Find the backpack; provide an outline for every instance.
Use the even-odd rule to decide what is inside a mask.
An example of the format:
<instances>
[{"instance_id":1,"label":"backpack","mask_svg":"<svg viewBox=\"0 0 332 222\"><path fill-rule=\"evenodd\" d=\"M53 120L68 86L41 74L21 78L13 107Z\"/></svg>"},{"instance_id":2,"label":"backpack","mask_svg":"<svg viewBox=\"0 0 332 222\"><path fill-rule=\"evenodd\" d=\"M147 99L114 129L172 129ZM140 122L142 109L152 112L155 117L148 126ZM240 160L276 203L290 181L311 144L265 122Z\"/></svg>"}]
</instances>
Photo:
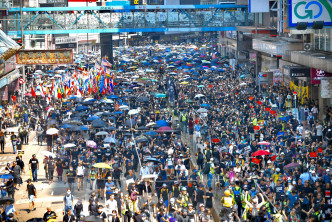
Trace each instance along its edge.
<instances>
[{"instance_id":1,"label":"backpack","mask_svg":"<svg viewBox=\"0 0 332 222\"><path fill-rule=\"evenodd\" d=\"M206 163L203 170L203 174L208 174L210 171L210 163Z\"/></svg>"},{"instance_id":2,"label":"backpack","mask_svg":"<svg viewBox=\"0 0 332 222\"><path fill-rule=\"evenodd\" d=\"M202 153L198 153L197 159L197 163L203 163L204 159L203 154Z\"/></svg>"},{"instance_id":3,"label":"backpack","mask_svg":"<svg viewBox=\"0 0 332 222\"><path fill-rule=\"evenodd\" d=\"M130 197L132 201L136 201L137 199L137 193L136 192L132 192L130 195Z\"/></svg>"},{"instance_id":4,"label":"backpack","mask_svg":"<svg viewBox=\"0 0 332 222\"><path fill-rule=\"evenodd\" d=\"M65 203L67 203L67 195L65 195L64 198ZM70 196L73 204L73 195L71 193Z\"/></svg>"},{"instance_id":5,"label":"backpack","mask_svg":"<svg viewBox=\"0 0 332 222\"><path fill-rule=\"evenodd\" d=\"M234 197L235 201L237 204L241 203L241 188L237 189L236 188L232 188L233 194L234 192Z\"/></svg>"}]
</instances>

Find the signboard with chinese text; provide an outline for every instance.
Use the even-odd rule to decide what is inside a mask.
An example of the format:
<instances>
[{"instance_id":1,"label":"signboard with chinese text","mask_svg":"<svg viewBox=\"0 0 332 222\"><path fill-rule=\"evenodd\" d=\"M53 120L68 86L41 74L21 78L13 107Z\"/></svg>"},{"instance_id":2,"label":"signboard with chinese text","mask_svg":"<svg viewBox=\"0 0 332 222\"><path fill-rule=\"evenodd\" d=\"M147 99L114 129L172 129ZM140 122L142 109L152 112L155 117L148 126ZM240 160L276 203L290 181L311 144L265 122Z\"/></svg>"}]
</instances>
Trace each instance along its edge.
<instances>
[{"instance_id":1,"label":"signboard with chinese text","mask_svg":"<svg viewBox=\"0 0 332 222\"><path fill-rule=\"evenodd\" d=\"M72 64L73 62L73 54L72 50L65 49L63 50L22 50L16 54L17 62L17 64L33 65L36 64L40 65L43 64Z\"/></svg>"}]
</instances>

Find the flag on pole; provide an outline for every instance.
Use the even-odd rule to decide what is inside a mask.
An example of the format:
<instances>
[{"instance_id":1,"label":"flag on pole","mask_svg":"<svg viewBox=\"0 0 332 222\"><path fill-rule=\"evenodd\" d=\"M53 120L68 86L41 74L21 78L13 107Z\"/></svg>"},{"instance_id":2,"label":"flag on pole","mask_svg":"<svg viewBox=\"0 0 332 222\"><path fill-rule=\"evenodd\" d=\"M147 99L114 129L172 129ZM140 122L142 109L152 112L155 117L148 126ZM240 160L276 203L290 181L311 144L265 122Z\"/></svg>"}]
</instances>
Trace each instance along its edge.
<instances>
[{"instance_id":1,"label":"flag on pole","mask_svg":"<svg viewBox=\"0 0 332 222\"><path fill-rule=\"evenodd\" d=\"M102 61L101 65L103 66L112 67L112 64L107 61L106 59L102 59Z\"/></svg>"},{"instance_id":2,"label":"flag on pole","mask_svg":"<svg viewBox=\"0 0 332 222\"><path fill-rule=\"evenodd\" d=\"M34 97L36 97L36 95L35 91L31 85L31 95Z\"/></svg>"},{"instance_id":3,"label":"flag on pole","mask_svg":"<svg viewBox=\"0 0 332 222\"><path fill-rule=\"evenodd\" d=\"M259 164L260 162L260 160L256 158L252 158L251 161L252 163Z\"/></svg>"}]
</instances>

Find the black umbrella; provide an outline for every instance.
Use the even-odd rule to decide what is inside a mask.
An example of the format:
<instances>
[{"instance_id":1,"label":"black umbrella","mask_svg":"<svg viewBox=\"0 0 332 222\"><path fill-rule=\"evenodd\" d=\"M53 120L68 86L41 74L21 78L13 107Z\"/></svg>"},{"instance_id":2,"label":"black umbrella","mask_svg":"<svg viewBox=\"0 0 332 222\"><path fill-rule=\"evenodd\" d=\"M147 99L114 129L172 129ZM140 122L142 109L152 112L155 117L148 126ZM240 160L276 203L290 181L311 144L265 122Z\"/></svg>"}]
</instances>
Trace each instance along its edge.
<instances>
[{"instance_id":1,"label":"black umbrella","mask_svg":"<svg viewBox=\"0 0 332 222\"><path fill-rule=\"evenodd\" d=\"M74 117L80 117L85 116L88 114L84 112L78 112L80 113L76 113L71 116Z\"/></svg>"},{"instance_id":2,"label":"black umbrella","mask_svg":"<svg viewBox=\"0 0 332 222\"><path fill-rule=\"evenodd\" d=\"M136 100L139 102L149 102L149 99L146 97L140 97Z\"/></svg>"},{"instance_id":3,"label":"black umbrella","mask_svg":"<svg viewBox=\"0 0 332 222\"><path fill-rule=\"evenodd\" d=\"M126 121L124 125L130 127L132 127L136 125L136 123L134 119L130 119L126 120Z\"/></svg>"},{"instance_id":4,"label":"black umbrella","mask_svg":"<svg viewBox=\"0 0 332 222\"><path fill-rule=\"evenodd\" d=\"M99 119L92 121L92 127L96 128L107 127L107 123L104 121L100 119Z\"/></svg>"},{"instance_id":5,"label":"black umbrella","mask_svg":"<svg viewBox=\"0 0 332 222\"><path fill-rule=\"evenodd\" d=\"M3 197L5 198L1 198L0 201L0 205L5 204L8 202L10 202L12 205L14 203L14 199L9 197Z\"/></svg>"},{"instance_id":6,"label":"black umbrella","mask_svg":"<svg viewBox=\"0 0 332 222\"><path fill-rule=\"evenodd\" d=\"M157 163L161 163L161 161L156 158L151 157L144 159L143 163L144 162L150 162Z\"/></svg>"},{"instance_id":7,"label":"black umbrella","mask_svg":"<svg viewBox=\"0 0 332 222\"><path fill-rule=\"evenodd\" d=\"M150 140L146 139L139 139L135 142L139 143L148 142Z\"/></svg>"},{"instance_id":8,"label":"black umbrella","mask_svg":"<svg viewBox=\"0 0 332 222\"><path fill-rule=\"evenodd\" d=\"M138 127L137 130L149 130L149 128L144 126L140 126L142 127Z\"/></svg>"},{"instance_id":9,"label":"black umbrella","mask_svg":"<svg viewBox=\"0 0 332 222\"><path fill-rule=\"evenodd\" d=\"M85 105L93 105L94 103L94 101L86 101L81 104Z\"/></svg>"}]
</instances>

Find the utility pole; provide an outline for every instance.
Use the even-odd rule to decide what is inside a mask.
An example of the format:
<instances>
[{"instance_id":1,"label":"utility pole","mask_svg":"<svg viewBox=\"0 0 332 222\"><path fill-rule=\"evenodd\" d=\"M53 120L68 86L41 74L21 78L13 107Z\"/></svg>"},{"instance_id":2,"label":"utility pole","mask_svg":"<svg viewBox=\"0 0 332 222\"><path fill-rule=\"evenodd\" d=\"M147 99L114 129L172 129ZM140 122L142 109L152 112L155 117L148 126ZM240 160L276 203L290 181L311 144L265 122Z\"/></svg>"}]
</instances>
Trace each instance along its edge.
<instances>
[{"instance_id":1,"label":"utility pole","mask_svg":"<svg viewBox=\"0 0 332 222\"><path fill-rule=\"evenodd\" d=\"M23 24L23 0L20 0L20 20L19 20L21 32L21 39L23 50L24 48L24 41ZM22 76L24 80L24 82L22 88L22 101L24 97L24 95L26 92L26 82L27 80L25 72L25 66L23 63L22 68Z\"/></svg>"}]
</instances>

